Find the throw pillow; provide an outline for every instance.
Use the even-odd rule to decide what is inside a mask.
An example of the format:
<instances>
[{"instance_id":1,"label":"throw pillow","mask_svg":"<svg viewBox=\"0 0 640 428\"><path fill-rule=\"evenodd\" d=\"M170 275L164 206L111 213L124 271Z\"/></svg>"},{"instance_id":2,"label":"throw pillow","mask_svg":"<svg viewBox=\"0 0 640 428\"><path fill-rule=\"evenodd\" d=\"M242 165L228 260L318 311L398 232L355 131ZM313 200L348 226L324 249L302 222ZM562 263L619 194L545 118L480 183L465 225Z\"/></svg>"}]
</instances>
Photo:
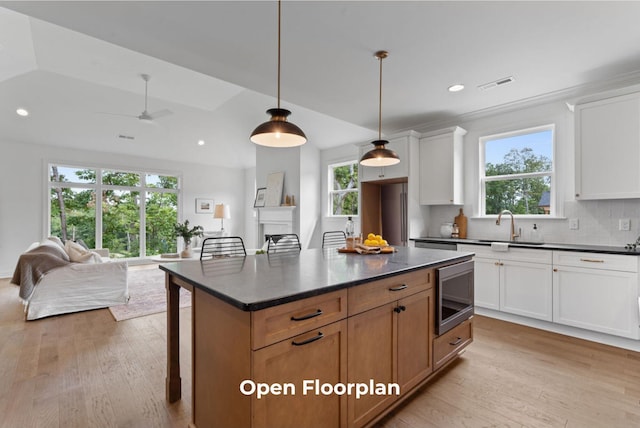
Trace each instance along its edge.
<instances>
[{"instance_id":1,"label":"throw pillow","mask_svg":"<svg viewBox=\"0 0 640 428\"><path fill-rule=\"evenodd\" d=\"M101 263L102 261L101 257L97 253L87 250L83 247L75 242L68 240L65 244L65 250L69 257L72 262L87 263Z\"/></svg>"}]
</instances>

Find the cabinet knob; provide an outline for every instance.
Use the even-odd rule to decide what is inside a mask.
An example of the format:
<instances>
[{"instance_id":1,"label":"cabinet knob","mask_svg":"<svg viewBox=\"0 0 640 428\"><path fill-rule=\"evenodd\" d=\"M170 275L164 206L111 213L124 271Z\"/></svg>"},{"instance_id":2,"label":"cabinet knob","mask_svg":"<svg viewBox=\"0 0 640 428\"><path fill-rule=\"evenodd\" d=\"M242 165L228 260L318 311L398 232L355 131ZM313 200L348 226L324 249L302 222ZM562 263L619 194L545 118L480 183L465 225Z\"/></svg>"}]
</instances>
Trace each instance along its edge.
<instances>
[{"instance_id":1,"label":"cabinet knob","mask_svg":"<svg viewBox=\"0 0 640 428\"><path fill-rule=\"evenodd\" d=\"M553 268L553 272L558 272L558 269L557 268Z\"/></svg>"},{"instance_id":2,"label":"cabinet knob","mask_svg":"<svg viewBox=\"0 0 640 428\"><path fill-rule=\"evenodd\" d=\"M577 193L576 192L575 197L580 197L580 195L581 194Z\"/></svg>"}]
</instances>

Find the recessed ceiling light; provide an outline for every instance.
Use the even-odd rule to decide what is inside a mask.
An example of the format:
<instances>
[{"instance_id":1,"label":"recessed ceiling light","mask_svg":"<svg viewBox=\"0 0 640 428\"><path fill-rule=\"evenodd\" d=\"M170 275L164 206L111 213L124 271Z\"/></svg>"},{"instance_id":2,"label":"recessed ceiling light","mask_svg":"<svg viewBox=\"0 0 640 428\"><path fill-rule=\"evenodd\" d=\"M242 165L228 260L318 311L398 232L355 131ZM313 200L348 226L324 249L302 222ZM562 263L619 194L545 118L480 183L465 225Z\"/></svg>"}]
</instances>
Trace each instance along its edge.
<instances>
[{"instance_id":1,"label":"recessed ceiling light","mask_svg":"<svg viewBox=\"0 0 640 428\"><path fill-rule=\"evenodd\" d=\"M20 116L21 116L25 117L29 115L29 111L23 108L18 108L16 111L16 113Z\"/></svg>"},{"instance_id":2,"label":"recessed ceiling light","mask_svg":"<svg viewBox=\"0 0 640 428\"><path fill-rule=\"evenodd\" d=\"M203 140L198 140L197 144L200 146L201 146L205 145L205 141Z\"/></svg>"},{"instance_id":3,"label":"recessed ceiling light","mask_svg":"<svg viewBox=\"0 0 640 428\"><path fill-rule=\"evenodd\" d=\"M464 89L464 85L462 84L453 84L455 85L451 85L448 89L449 92L458 92L463 90Z\"/></svg>"}]
</instances>

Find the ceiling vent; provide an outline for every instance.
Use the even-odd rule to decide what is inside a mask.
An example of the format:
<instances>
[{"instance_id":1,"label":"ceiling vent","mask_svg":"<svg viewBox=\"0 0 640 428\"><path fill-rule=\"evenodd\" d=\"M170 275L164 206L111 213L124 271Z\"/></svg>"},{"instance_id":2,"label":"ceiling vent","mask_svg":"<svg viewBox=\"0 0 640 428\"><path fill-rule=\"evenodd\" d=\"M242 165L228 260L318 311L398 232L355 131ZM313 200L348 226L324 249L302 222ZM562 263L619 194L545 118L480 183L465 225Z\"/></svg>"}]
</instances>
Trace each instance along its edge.
<instances>
[{"instance_id":1,"label":"ceiling vent","mask_svg":"<svg viewBox=\"0 0 640 428\"><path fill-rule=\"evenodd\" d=\"M500 79L499 79L495 81L484 84L478 86L478 89L483 91L486 90L511 83L515 80L512 76L504 78Z\"/></svg>"}]
</instances>

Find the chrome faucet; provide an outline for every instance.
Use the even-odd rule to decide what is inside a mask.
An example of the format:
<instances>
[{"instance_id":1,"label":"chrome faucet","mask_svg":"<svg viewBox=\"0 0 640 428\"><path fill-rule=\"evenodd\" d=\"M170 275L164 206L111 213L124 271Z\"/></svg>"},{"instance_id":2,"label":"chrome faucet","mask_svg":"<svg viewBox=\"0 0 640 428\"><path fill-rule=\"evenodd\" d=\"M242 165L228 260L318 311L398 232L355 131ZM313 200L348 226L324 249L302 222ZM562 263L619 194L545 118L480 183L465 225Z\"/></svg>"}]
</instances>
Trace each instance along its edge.
<instances>
[{"instance_id":1,"label":"chrome faucet","mask_svg":"<svg viewBox=\"0 0 640 428\"><path fill-rule=\"evenodd\" d=\"M515 225L514 216L512 212L508 210L503 210L499 213L498 217L496 221L496 225L500 225L502 215L504 214L508 214L511 216L510 235L510 241L515 242L516 238L520 237L521 233L521 229L519 229L518 234L516 234L515 229Z\"/></svg>"}]
</instances>

